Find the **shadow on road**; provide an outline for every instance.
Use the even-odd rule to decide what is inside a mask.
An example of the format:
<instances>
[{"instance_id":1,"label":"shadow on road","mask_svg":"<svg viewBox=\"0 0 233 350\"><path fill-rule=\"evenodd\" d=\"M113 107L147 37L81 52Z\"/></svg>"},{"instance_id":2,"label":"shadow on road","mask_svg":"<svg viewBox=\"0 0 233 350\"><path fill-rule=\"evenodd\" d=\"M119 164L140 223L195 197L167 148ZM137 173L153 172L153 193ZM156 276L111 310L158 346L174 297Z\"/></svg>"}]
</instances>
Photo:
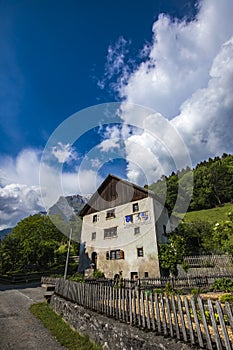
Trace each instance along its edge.
<instances>
[{"instance_id":1,"label":"shadow on road","mask_svg":"<svg viewBox=\"0 0 233 350\"><path fill-rule=\"evenodd\" d=\"M39 281L35 282L28 283L16 284L6 284L0 283L0 291L13 290L32 288L36 288L41 286L41 282Z\"/></svg>"}]
</instances>

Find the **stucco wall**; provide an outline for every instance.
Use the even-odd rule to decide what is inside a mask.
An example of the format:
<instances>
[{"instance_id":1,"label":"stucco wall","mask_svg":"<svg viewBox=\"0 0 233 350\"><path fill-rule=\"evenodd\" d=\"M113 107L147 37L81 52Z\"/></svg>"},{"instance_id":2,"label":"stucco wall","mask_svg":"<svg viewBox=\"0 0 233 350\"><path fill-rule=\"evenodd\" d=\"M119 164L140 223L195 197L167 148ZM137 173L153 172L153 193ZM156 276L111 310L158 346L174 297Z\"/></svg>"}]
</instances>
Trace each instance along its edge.
<instances>
[{"instance_id":1,"label":"stucco wall","mask_svg":"<svg viewBox=\"0 0 233 350\"><path fill-rule=\"evenodd\" d=\"M157 207L153 198L147 197L136 202L132 202L118 206L115 208L115 218L106 219L107 210L101 211L94 214L84 216L83 221L81 240L85 242L86 250L90 258L93 252L97 252L97 268L105 273L106 278L113 278L114 274L122 270L123 278L130 278L132 272L137 272L140 278L144 278L147 271L149 277L159 277L160 275L158 258L157 237L164 242L163 229L163 224L167 224L167 217L165 212L160 213L160 207ZM126 223L124 218L128 215L135 214L132 207L134 203L138 203L139 207L138 213L145 212L149 212L149 219L145 222L140 222ZM106 260L106 252L112 250L116 250L120 249L124 251L124 259ZM104 238L104 229L117 226L117 237ZM143 257L138 256L137 248L143 248ZM97 221L93 223L93 215L97 215ZM134 230L137 226L140 230L136 235ZM92 232L96 232L96 238L92 239ZM159 218L159 224L155 222ZM158 209L158 214L154 212Z\"/></svg>"}]
</instances>

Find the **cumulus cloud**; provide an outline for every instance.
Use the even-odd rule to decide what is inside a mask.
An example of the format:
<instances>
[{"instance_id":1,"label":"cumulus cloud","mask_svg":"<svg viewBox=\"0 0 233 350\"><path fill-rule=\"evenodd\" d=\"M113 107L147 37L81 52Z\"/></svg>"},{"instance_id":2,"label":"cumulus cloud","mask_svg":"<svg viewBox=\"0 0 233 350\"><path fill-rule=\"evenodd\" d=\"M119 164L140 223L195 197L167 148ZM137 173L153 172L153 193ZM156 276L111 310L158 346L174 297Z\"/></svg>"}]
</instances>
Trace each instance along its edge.
<instances>
[{"instance_id":1,"label":"cumulus cloud","mask_svg":"<svg viewBox=\"0 0 233 350\"><path fill-rule=\"evenodd\" d=\"M201 0L199 4L198 12L195 18L191 20L179 20L162 13L154 23L152 29L152 41L142 49L142 53L146 52L147 56L131 73L122 69L121 79L117 80L116 90L122 99L122 119L127 123L135 123L141 127L145 126L149 113L141 108L136 111L131 104L144 106L162 114L181 135L190 153L193 164L208 157L225 152L232 152L233 104L233 44L233 24L232 20L233 10L233 2L229 0ZM155 145L152 139L149 145L146 136L146 132L137 137L137 144L142 144L149 152L153 152L164 170L169 169L168 162L169 156L162 151L163 146L173 138L169 130L160 129L161 139L161 145ZM126 141L126 151L128 162L132 164L141 164L141 153L135 150L135 138L134 142ZM140 183L140 176L129 164L128 171L128 178ZM154 163L148 164L144 161L144 173L150 174L156 172ZM179 155L180 148L170 142L169 153L174 152Z\"/></svg>"},{"instance_id":2,"label":"cumulus cloud","mask_svg":"<svg viewBox=\"0 0 233 350\"><path fill-rule=\"evenodd\" d=\"M92 193L102 180L101 178L97 177L94 171L90 169L83 169L78 172L78 169L73 168L69 171L61 168L59 173L58 168L52 164L41 163L41 151L33 149L24 149L15 159L11 157L1 157L0 180L0 230L9 227L13 227L18 221L31 214L46 210L54 204L61 195L64 196L80 193L84 195ZM61 161L61 154L59 154L57 164ZM51 158L54 157L53 150L51 150Z\"/></svg>"},{"instance_id":3,"label":"cumulus cloud","mask_svg":"<svg viewBox=\"0 0 233 350\"><path fill-rule=\"evenodd\" d=\"M76 160L78 156L77 153L73 147L69 144L63 144L62 142L58 142L56 146L53 146L51 152L53 156L57 159L59 163L64 163L64 162L68 163L72 161L72 160Z\"/></svg>"},{"instance_id":4,"label":"cumulus cloud","mask_svg":"<svg viewBox=\"0 0 233 350\"><path fill-rule=\"evenodd\" d=\"M23 218L36 213L43 210L40 199L40 191L38 187L34 186L29 186L21 184L10 184L0 189L0 216L1 220L0 225L0 230L9 227L15 226L18 221Z\"/></svg>"},{"instance_id":5,"label":"cumulus cloud","mask_svg":"<svg viewBox=\"0 0 233 350\"><path fill-rule=\"evenodd\" d=\"M98 146L98 147L101 151L102 152L108 152L117 148L120 148L121 134L121 129L120 127L116 125L111 125L113 126L107 126L107 127L103 135L104 139Z\"/></svg>"}]
</instances>

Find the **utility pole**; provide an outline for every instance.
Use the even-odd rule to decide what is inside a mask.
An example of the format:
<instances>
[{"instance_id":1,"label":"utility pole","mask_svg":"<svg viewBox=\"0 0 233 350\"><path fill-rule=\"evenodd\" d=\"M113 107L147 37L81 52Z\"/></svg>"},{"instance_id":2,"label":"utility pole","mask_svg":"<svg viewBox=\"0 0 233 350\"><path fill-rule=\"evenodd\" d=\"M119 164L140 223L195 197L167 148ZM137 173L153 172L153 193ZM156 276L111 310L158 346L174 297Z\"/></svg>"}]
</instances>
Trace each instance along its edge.
<instances>
[{"instance_id":1,"label":"utility pole","mask_svg":"<svg viewBox=\"0 0 233 350\"><path fill-rule=\"evenodd\" d=\"M69 235L68 248L67 252L66 261L64 275L64 279L68 278L67 277L67 275L69 260L70 249L72 236L73 231L73 227L72 226L75 220L75 216L73 216L75 215L71 216L70 221L70 231Z\"/></svg>"}]
</instances>

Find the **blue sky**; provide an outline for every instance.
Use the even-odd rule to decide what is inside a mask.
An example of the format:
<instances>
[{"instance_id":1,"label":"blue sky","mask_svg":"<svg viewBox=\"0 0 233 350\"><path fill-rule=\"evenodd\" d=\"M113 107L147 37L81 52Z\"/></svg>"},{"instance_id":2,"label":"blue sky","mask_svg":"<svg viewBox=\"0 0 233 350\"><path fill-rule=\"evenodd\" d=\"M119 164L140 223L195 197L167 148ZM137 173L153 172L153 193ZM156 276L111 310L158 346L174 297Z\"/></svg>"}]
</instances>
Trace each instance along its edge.
<instances>
[{"instance_id":1,"label":"blue sky","mask_svg":"<svg viewBox=\"0 0 233 350\"><path fill-rule=\"evenodd\" d=\"M109 172L122 176L141 185L155 181L163 173L168 174L174 169L172 159L182 153L177 145L168 144L167 140L176 139L167 131L161 134L162 144L148 136L148 130L144 129L147 116L128 110L127 103L143 106L161 114L180 135L189 152L191 164L223 152L232 152L233 72L232 66L233 48L232 0L204 0L200 1L180 0L151 0L130 2L88 1L83 2L73 1L4 1L0 2L0 212L0 229L14 225L20 218L44 208L40 196L39 170L42 152L55 129L70 116L91 106L118 101L122 107L121 121L126 124L134 124L145 131L131 133L123 128L111 127L97 127L72 144L58 142L49 151L59 165L63 163L63 187L61 193L54 191L50 203L59 195L81 192L91 193ZM84 156L95 146L98 150L91 163L80 171ZM46 169L48 187L57 180L54 176L55 168L51 164ZM82 192L76 182L77 172L85 181ZM164 144L171 148L169 152L164 152ZM79 116L81 123L90 123Z\"/></svg>"},{"instance_id":2,"label":"blue sky","mask_svg":"<svg viewBox=\"0 0 233 350\"><path fill-rule=\"evenodd\" d=\"M145 42L151 40L151 28L154 20L160 12L164 11L181 16L185 14L192 14L192 7L188 1L147 1L146 4L135 0L133 6L122 1L115 2L103 1L98 2L98 7L95 1L80 2L74 1L37 1L2 1L0 7L1 50L0 71L2 79L2 90L0 115L2 128L0 142L1 152L16 156L24 147L44 147L48 137L57 126L66 118L79 110L99 103L115 101L117 96L109 87L103 91L99 88L97 82L103 78L105 68L107 52L109 45L114 45L120 36L133 43L128 47L132 56L138 55Z\"/></svg>"}]
</instances>

